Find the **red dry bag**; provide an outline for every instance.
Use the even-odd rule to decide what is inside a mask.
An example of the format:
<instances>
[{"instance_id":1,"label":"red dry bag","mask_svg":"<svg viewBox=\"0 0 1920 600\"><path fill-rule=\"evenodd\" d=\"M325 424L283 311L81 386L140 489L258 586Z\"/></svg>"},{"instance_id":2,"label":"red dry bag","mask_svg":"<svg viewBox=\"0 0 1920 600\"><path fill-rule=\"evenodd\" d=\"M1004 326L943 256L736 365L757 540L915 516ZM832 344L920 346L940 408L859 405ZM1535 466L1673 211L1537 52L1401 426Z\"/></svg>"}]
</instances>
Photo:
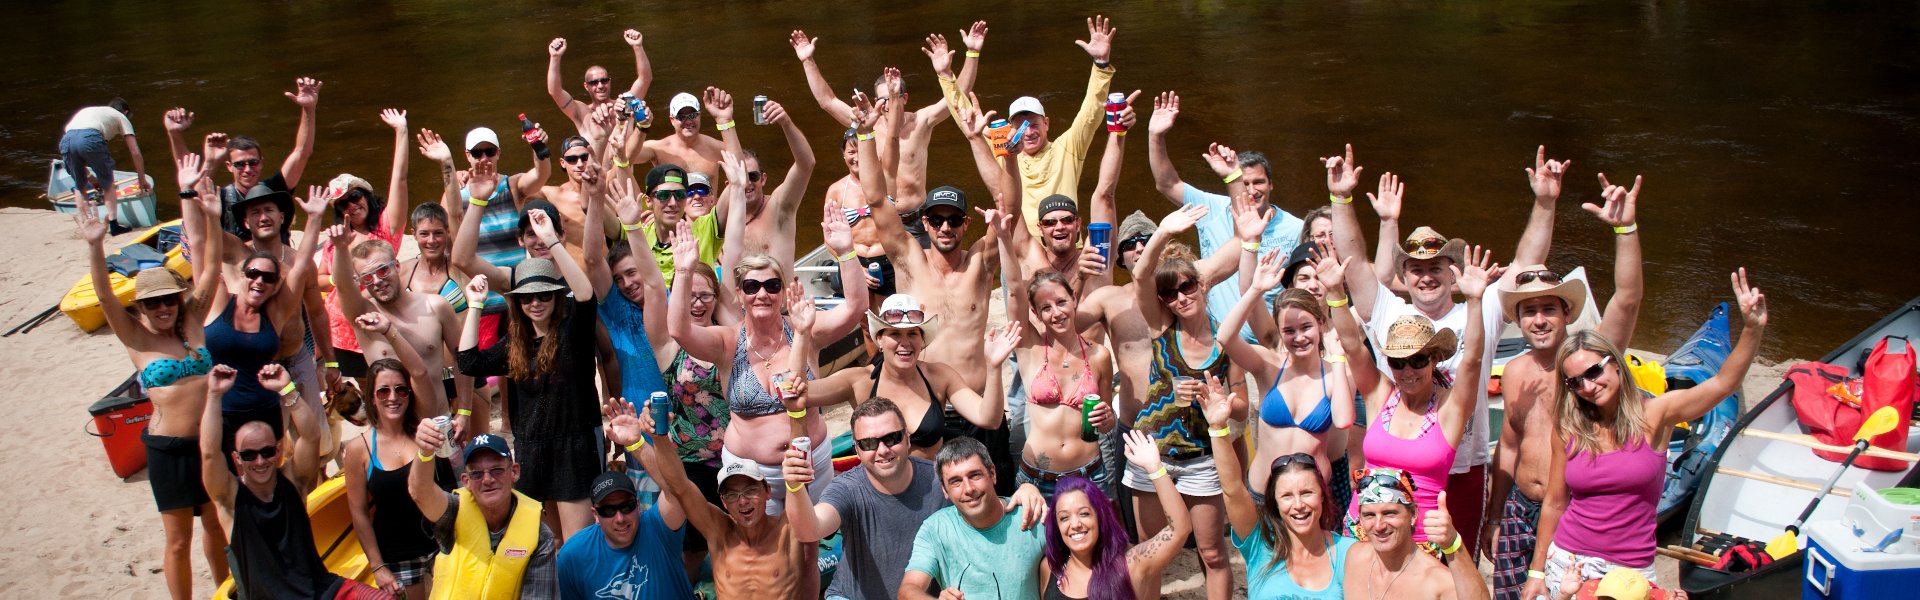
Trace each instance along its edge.
<instances>
[{"instance_id":1,"label":"red dry bag","mask_svg":"<svg viewBox=\"0 0 1920 600\"><path fill-rule=\"evenodd\" d=\"M1871 414L1882 407L1891 405L1900 417L1899 424L1888 432L1868 439L1871 446L1897 451L1906 451L1909 434L1908 420L1914 409L1917 381L1920 377L1916 372L1916 359L1910 342L1903 338L1890 337L1881 339L1865 362L1861 399L1861 415ZM1883 471L1906 471L1911 465L1905 461L1862 455L1856 461L1856 465L1867 469ZM1888 341L1898 339L1898 345L1890 349ZM1847 432L1849 439L1857 428L1857 423L1855 429Z\"/></svg>"},{"instance_id":2,"label":"red dry bag","mask_svg":"<svg viewBox=\"0 0 1920 600\"><path fill-rule=\"evenodd\" d=\"M1882 339L1865 362L1860 405L1856 406L1833 396L1830 390L1835 384L1848 381L1849 369L1840 366L1810 362L1792 367L1786 376L1794 385L1791 400L1798 419L1812 437L1824 443L1836 446L1851 447L1865 415L1884 406L1892 406L1902 418L1902 425L1887 433L1869 439L1869 445L1899 451L1905 451L1909 431L1904 422L1912 414L1916 393L1915 357L1909 344L1903 338L1893 352L1888 352L1887 339ZM1863 455L1856 459L1855 466L1872 470L1903 471L1911 466L1902 461ZM1821 458L1837 463L1843 461L1848 453L1814 450Z\"/></svg>"}]
</instances>

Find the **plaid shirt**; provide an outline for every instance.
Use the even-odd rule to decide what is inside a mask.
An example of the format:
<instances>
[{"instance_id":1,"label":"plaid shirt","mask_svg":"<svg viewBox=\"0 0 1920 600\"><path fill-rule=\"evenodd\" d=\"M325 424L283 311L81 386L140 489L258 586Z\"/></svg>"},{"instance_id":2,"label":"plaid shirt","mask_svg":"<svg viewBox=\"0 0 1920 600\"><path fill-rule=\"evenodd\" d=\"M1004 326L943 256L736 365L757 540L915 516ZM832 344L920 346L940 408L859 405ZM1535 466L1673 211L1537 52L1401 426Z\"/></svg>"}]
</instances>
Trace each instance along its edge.
<instances>
[{"instance_id":1,"label":"plaid shirt","mask_svg":"<svg viewBox=\"0 0 1920 600\"><path fill-rule=\"evenodd\" d=\"M557 600L560 596L560 589L555 559L558 548L553 534L543 522L540 527L537 545L523 575L520 596L520 600ZM460 507L458 496L450 491L447 495L447 509L435 524L434 535L443 556L451 551L454 537L454 523ZM497 547L505 532L503 528L499 531L490 531L491 546Z\"/></svg>"}]
</instances>

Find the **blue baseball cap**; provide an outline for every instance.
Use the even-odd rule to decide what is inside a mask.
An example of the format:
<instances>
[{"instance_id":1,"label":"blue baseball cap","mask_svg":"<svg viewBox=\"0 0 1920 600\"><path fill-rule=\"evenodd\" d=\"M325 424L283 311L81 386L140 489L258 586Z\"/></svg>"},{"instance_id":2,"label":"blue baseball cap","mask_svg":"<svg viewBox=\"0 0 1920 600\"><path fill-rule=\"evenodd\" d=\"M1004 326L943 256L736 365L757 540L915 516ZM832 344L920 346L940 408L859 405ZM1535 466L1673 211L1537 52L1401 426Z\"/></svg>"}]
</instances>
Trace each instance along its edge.
<instances>
[{"instance_id":1,"label":"blue baseball cap","mask_svg":"<svg viewBox=\"0 0 1920 600\"><path fill-rule=\"evenodd\" d=\"M491 451L501 456L511 462L514 456L503 437L487 434L480 434L471 439L465 446L462 453L464 461L471 461L475 453L482 451Z\"/></svg>"}]
</instances>

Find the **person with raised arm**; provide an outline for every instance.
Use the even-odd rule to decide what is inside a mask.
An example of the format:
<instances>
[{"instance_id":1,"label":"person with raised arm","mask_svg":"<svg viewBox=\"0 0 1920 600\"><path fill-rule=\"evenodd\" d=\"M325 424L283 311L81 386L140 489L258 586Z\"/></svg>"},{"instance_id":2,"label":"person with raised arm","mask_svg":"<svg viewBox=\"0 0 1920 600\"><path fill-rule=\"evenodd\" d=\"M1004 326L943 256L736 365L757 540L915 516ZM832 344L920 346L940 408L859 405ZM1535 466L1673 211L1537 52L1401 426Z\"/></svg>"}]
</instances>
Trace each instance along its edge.
<instances>
[{"instance_id":1,"label":"person with raised arm","mask_svg":"<svg viewBox=\"0 0 1920 600\"><path fill-rule=\"evenodd\" d=\"M728 230L733 220L743 221L744 227L740 236L729 235L725 238L743 245L743 253L761 253L775 257L790 266L795 255L794 242L797 213L816 164L815 156L803 133L777 101L767 100L763 114L766 124L780 127L793 157L793 163L778 186L771 186L771 173L763 170L759 155L751 151L736 151L744 169L737 175L722 165L727 177L727 188L737 188L744 194L745 210L736 212L724 201L714 208L720 229Z\"/></svg>"},{"instance_id":2,"label":"person with raised arm","mask_svg":"<svg viewBox=\"0 0 1920 600\"><path fill-rule=\"evenodd\" d=\"M459 341L457 360L460 371L472 377L505 376L509 402L505 408L525 472L516 489L545 504L548 525L559 528L562 540L590 522L588 497L591 478L604 470L599 435L600 417L595 382L595 289L561 241L554 218L547 212L529 209L526 216L532 230L553 258L528 258L513 267L513 287L505 292L514 299L509 308L505 342L488 349L479 348L480 315L469 310ZM466 290L469 304L480 303L487 289L487 275L476 275Z\"/></svg>"},{"instance_id":3,"label":"person with raised arm","mask_svg":"<svg viewBox=\"0 0 1920 600\"><path fill-rule=\"evenodd\" d=\"M1360 515L1355 527L1363 542L1352 547L1343 577L1344 595L1349 600L1376 600L1380 598L1411 598L1437 600L1487 600L1489 589L1470 555L1457 552L1464 545L1446 510L1446 490L1439 491L1439 506L1423 513L1415 507L1421 491L1417 480L1398 468L1371 468L1355 472L1356 504ZM1437 556L1415 544L1416 535L1438 543L1451 539Z\"/></svg>"},{"instance_id":4,"label":"person with raised arm","mask_svg":"<svg viewBox=\"0 0 1920 600\"><path fill-rule=\"evenodd\" d=\"M670 496L661 498L646 509L641 511L640 493L628 473L608 472L596 476L592 488L596 521L566 541L556 560L562 599L594 600L601 598L623 598L657 600L676 600L696 597L686 572L674 549L680 546L687 530L685 514ZM628 427L639 428L636 420ZM638 431L631 433L638 440Z\"/></svg>"},{"instance_id":5,"label":"person with raised arm","mask_svg":"<svg viewBox=\"0 0 1920 600\"><path fill-rule=\"evenodd\" d=\"M1170 516L1168 524L1136 545L1127 547L1130 540L1116 504L1096 485L1083 477L1068 477L1059 482L1046 530L1046 546L1041 575L1046 582L1043 598L1159 598L1163 573L1180 552L1193 527L1185 512L1181 497L1161 461L1154 439L1142 431L1125 432L1125 451L1129 463L1149 472L1162 508Z\"/></svg>"},{"instance_id":6,"label":"person with raised arm","mask_svg":"<svg viewBox=\"0 0 1920 600\"><path fill-rule=\"evenodd\" d=\"M367 367L366 396L372 400L368 411L372 416L370 430L343 444L341 464L354 531L380 589L396 596L424 600L432 586L429 572L438 549L430 533L432 522L422 516L409 491L410 473L420 452L414 436L421 418L415 406L417 389L438 387L437 370L418 370L401 358L377 358ZM395 337L396 327L380 313L370 313L359 319L371 329L379 329L382 336ZM445 489L455 482L450 463L418 464L419 469L439 470L433 479Z\"/></svg>"},{"instance_id":7,"label":"person with raised arm","mask_svg":"<svg viewBox=\"0 0 1920 600\"><path fill-rule=\"evenodd\" d=\"M1039 565L1046 549L1045 530L1032 526L1045 517L1045 509L1017 504L994 493L997 476L986 447L973 438L959 438L946 443L933 463L943 495L951 505L940 509L923 521L913 537L912 551L896 597L900 600L962 600L966 598L1039 598L1041 576Z\"/></svg>"},{"instance_id":8,"label":"person with raised arm","mask_svg":"<svg viewBox=\"0 0 1920 600\"><path fill-rule=\"evenodd\" d=\"M738 154L742 151L734 118L735 105L730 94L716 87L708 86L698 98L691 93L681 92L672 97L667 112L661 115L670 119L674 127L671 133L658 139L646 139L644 135L628 135L624 146L618 149L614 162L615 166L623 168L649 162L657 167L671 164L683 166L687 171L703 173L711 179L718 176L722 150ZM715 121L715 128L721 137L717 139L700 133L704 105L704 112L711 113Z\"/></svg>"},{"instance_id":9,"label":"person with raised arm","mask_svg":"<svg viewBox=\"0 0 1920 600\"><path fill-rule=\"evenodd\" d=\"M901 112L874 125L873 133L878 137L876 157L889 194L893 191L893 182L904 147L913 131L932 127L952 113L949 109L955 105L953 96L946 97L940 102L909 112L905 108L910 102L907 89L898 69L888 67L873 81L872 94L874 103L900 108ZM843 127L853 128L856 107L836 95L814 58L818 38L809 38L802 30L793 30L787 38L802 66L809 89L818 105ZM977 61L987 30L984 21L976 21L971 29L960 32L968 50L959 77L960 90L970 90L977 73ZM922 51L928 56L944 91L954 79L952 55L942 34L930 34ZM843 206L856 206L854 191L842 186L857 176L851 159L852 139L846 139L844 156L849 161L849 175L829 189L828 199L840 201ZM916 207L909 204L899 210L911 214ZM842 188L849 197L838 196L834 188ZM917 233L915 238L923 238L925 233Z\"/></svg>"},{"instance_id":10,"label":"person with raised arm","mask_svg":"<svg viewBox=\"0 0 1920 600\"><path fill-rule=\"evenodd\" d=\"M1257 449L1251 464L1265 466L1282 456L1303 453L1312 457L1323 479L1331 480L1337 472L1330 470L1331 457L1345 454L1345 448L1329 448L1330 434L1351 427L1355 421L1353 389L1344 348L1322 346L1330 324L1321 299L1302 289L1289 289L1279 295L1271 308L1278 336L1274 347L1250 344L1239 336L1222 336L1221 345L1233 362L1242 366L1259 382L1269 382L1258 404ZM1251 312L1264 309L1261 297L1281 285L1280 252L1276 250L1263 258L1249 286L1220 327L1227 331L1235 331ZM1248 483L1255 489L1266 489L1267 473L1254 472Z\"/></svg>"},{"instance_id":11,"label":"person with raised arm","mask_svg":"<svg viewBox=\"0 0 1920 600\"><path fill-rule=\"evenodd\" d=\"M546 91L556 105L574 124L579 135L590 142L594 155L602 155L608 144L608 129L593 119L593 111L612 105L618 101L611 85L612 79L608 70L600 65L592 65L585 69L582 86L587 95L585 99L575 99L565 88L562 82L561 63L568 44L565 38L555 38L548 45L549 60L545 78ZM643 35L634 28L623 31L623 40L632 48L637 76L627 92L633 97L644 98L653 80L652 68L643 44Z\"/></svg>"},{"instance_id":12,"label":"person with raised arm","mask_svg":"<svg viewBox=\"0 0 1920 600\"><path fill-rule=\"evenodd\" d=\"M271 389L279 390L277 404L287 408L286 418L297 430L290 444L282 444L271 424L250 418L234 426L224 422L218 399L234 387L241 374L229 365L215 365L209 373L207 399L200 426L200 454L202 482L227 535L227 551L231 557L235 597L305 599L391 599L388 593L330 572L317 553L305 500L310 487L299 482L316 481L325 467L321 446L325 417L298 399L291 374L282 365L268 363L251 377ZM232 449L223 449L219 437L226 430L235 431Z\"/></svg>"},{"instance_id":13,"label":"person with raised arm","mask_svg":"<svg viewBox=\"0 0 1920 600\"><path fill-rule=\"evenodd\" d=\"M328 239L321 240L317 253L317 286L323 295L330 339L341 376L351 378L364 377L368 361L351 323L353 316L344 314L340 290L336 288L334 259L336 247L352 248L368 240L379 240L397 249L405 232L402 220L409 206L406 176L410 145L405 110L385 109L380 114L381 120L395 131L395 149L388 193L385 197L375 194L371 183L355 175L342 173L328 183L329 195L339 194L332 200L332 223L345 235L344 241L330 229Z\"/></svg>"},{"instance_id":14,"label":"person with raised arm","mask_svg":"<svg viewBox=\"0 0 1920 600\"><path fill-rule=\"evenodd\" d=\"M216 583L227 576L227 560L220 547L226 536L202 484L199 450L200 417L208 397L206 375L213 365L206 348L203 321L212 287L218 280L216 260L203 252L194 255L195 271L202 275L190 289L178 274L165 267L146 268L135 274L133 304L123 305L115 294L99 295L103 317L137 370L135 377L155 409L139 438L146 449L148 479L164 530L162 571L170 597L180 600L193 597L192 547L195 515L201 517L202 551ZM110 226L91 210L75 213L77 227L87 245L90 281L97 290L112 289L103 243ZM176 164L181 195L212 197L213 187L198 154L186 154Z\"/></svg>"},{"instance_id":15,"label":"person with raised arm","mask_svg":"<svg viewBox=\"0 0 1920 600\"><path fill-rule=\"evenodd\" d=\"M1352 257L1344 280L1352 296L1329 297L1330 309L1351 304L1364 324L1373 348L1383 348L1389 325L1402 316L1416 315L1428 319L1435 328L1463 332L1468 318L1466 303L1454 303L1455 275L1464 240L1447 238L1429 227L1416 228L1400 245L1399 220L1406 186L1392 173L1381 175L1378 194L1368 193L1370 203L1380 218L1378 249L1370 261L1352 202L1361 169L1354 161L1351 144L1342 156L1325 158L1335 246L1340 256ZM1479 348L1477 371L1461 371L1460 364L1468 358L1461 347L1440 363L1437 371L1454 380L1473 379L1479 388L1472 414L1445 486L1454 504L1449 507L1471 552L1478 552L1480 525L1485 503L1486 465L1491 461L1487 383L1501 327L1501 291L1497 286L1487 291L1477 322L1487 343ZM1565 163L1547 164L1543 150L1537 153L1534 177L1552 181L1552 186L1536 186L1535 204L1510 265L1544 264L1551 236L1553 209ZM1375 365L1381 373L1389 372L1385 354L1375 353ZM1396 296L1388 286L1397 279L1405 287L1407 298ZM1349 347L1349 356L1363 356ZM1356 388L1364 391L1368 385L1358 383Z\"/></svg>"},{"instance_id":16,"label":"person with raised arm","mask_svg":"<svg viewBox=\"0 0 1920 600\"><path fill-rule=\"evenodd\" d=\"M1343 535L1325 471L1312 454L1297 452L1276 457L1269 462L1258 459L1251 464L1266 471L1258 491L1250 491L1238 461L1219 461L1218 467L1230 539L1247 564L1247 592L1249 598L1342 599L1343 577L1355 539ZM1230 454L1240 438L1232 433L1233 406L1240 402L1219 379L1210 380L1201 404L1209 429L1210 443L1217 454Z\"/></svg>"},{"instance_id":17,"label":"person with raised arm","mask_svg":"<svg viewBox=\"0 0 1920 600\"><path fill-rule=\"evenodd\" d=\"M439 295L409 291L404 287L395 247L383 239L368 239L348 247L352 235L345 224L336 224L329 229L332 251L327 264L333 272L343 274L343 284L334 295L345 318L356 320L366 314L381 314L382 320L400 333L396 337L354 326L348 328L367 359L404 358L399 349L390 342L396 340L408 347L406 351L420 358L410 364L432 383L456 363L461 323L452 307ZM442 385L420 385L410 403L416 418L452 417L454 439L462 440L471 435L473 399L471 378L463 374L454 377L451 392Z\"/></svg>"},{"instance_id":18,"label":"person with raised arm","mask_svg":"<svg viewBox=\"0 0 1920 600\"><path fill-rule=\"evenodd\" d=\"M295 90L283 94L301 110L295 137L295 147L285 158L279 170L269 177L263 177L263 153L257 140L249 136L211 133L204 138L203 155L208 164L224 162L233 177L233 183L219 188L218 195L222 202L224 219L220 223L223 230L245 239L250 226L245 223L243 212L235 210L235 206L249 197L256 186L264 185L275 192L290 193L297 187L314 147L318 98L323 82L302 76L295 80ZM177 121L170 118L167 129L170 143L177 158L185 153L184 131L192 122L192 113L187 113Z\"/></svg>"},{"instance_id":19,"label":"person with raised arm","mask_svg":"<svg viewBox=\"0 0 1920 600\"><path fill-rule=\"evenodd\" d=\"M1495 467L1481 533L1482 552L1493 560L1494 597L1504 600L1516 600L1525 582L1526 566L1535 553L1538 520L1547 485L1549 450L1554 424L1552 355L1566 340L1589 295L1584 281L1564 279L1543 264L1516 266L1514 276L1502 282L1503 314L1519 327L1531 350L1508 361L1502 379L1506 419L1494 460ZM1587 203L1582 208L1594 214L1615 233L1615 290L1595 331L1621 348L1629 345L1644 295L1640 238L1635 218L1640 179L1636 177L1633 189L1612 185L1600 174L1602 205ZM1530 174L1549 167L1543 156ZM1535 175L1536 184L1558 184Z\"/></svg>"},{"instance_id":20,"label":"person with raised arm","mask_svg":"<svg viewBox=\"0 0 1920 600\"><path fill-rule=\"evenodd\" d=\"M105 217L110 230L123 231L127 228L117 222L118 187L115 178L115 162L106 144L116 138L123 138L134 167L136 187L141 194L150 193L151 185L147 180L144 160L129 118L132 109L124 98L115 97L103 106L93 106L81 109L69 119L58 145L64 170L73 181L74 205L87 206L96 198L100 199L105 209ZM88 170L93 173L92 180L87 175Z\"/></svg>"},{"instance_id":21,"label":"person with raised arm","mask_svg":"<svg viewBox=\"0 0 1920 600\"><path fill-rule=\"evenodd\" d=\"M542 518L542 503L514 488L522 474L522 466L504 438L489 433L474 436L457 451L462 463L461 487L450 492L440 488L434 481L433 469L421 468L409 472L408 491L423 517L433 522L432 534L439 548L432 572L431 599L480 598L518 600L554 600L561 597L556 556L562 543ZM432 421L422 420L415 433L419 463L424 467L438 460L443 446L451 444ZM470 283L466 290L476 296L486 293L484 282ZM457 452L448 447L447 454Z\"/></svg>"},{"instance_id":22,"label":"person with raised arm","mask_svg":"<svg viewBox=\"0 0 1920 600\"><path fill-rule=\"evenodd\" d=\"M1676 426L1699 418L1740 387L1756 354L1769 318L1765 295L1750 283L1743 267L1729 276L1746 327L1718 373L1699 385L1646 399L1625 364L1625 352L1596 329L1573 333L1555 352L1554 424L1548 484L1539 519L1538 537L1548 545L1536 545L1522 594L1524 598L1558 594L1563 572L1576 569L1584 580L1600 577L1613 568L1632 568L1657 585L1661 582L1654 569L1657 517L1668 441Z\"/></svg>"}]
</instances>

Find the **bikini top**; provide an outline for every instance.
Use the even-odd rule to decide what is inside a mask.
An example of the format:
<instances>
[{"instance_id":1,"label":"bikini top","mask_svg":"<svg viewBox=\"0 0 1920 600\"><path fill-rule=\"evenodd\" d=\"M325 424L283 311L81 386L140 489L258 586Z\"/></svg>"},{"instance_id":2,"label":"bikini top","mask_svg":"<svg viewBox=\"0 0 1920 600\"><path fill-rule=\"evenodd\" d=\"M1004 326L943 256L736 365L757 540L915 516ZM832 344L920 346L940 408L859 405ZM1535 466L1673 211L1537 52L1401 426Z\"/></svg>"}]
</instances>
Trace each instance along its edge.
<instances>
[{"instance_id":1,"label":"bikini top","mask_svg":"<svg viewBox=\"0 0 1920 600\"><path fill-rule=\"evenodd\" d=\"M920 377L926 390L929 404L919 423L909 434L910 446L917 448L930 448L944 440L944 416L942 409L946 404L933 388L921 369L916 367L916 372ZM877 397L879 381L884 362L875 362L870 376L873 382L869 397Z\"/></svg>"},{"instance_id":2,"label":"bikini top","mask_svg":"<svg viewBox=\"0 0 1920 600\"><path fill-rule=\"evenodd\" d=\"M1050 354L1051 344L1050 337L1043 341L1043 359L1033 385L1028 391L1028 400L1030 404L1044 406L1077 405L1084 396L1098 394L1094 373L1086 354L1086 345L1083 338L1076 334L1075 338L1079 345L1079 353L1083 363L1081 379L1074 393L1070 395L1064 395L1057 377L1050 367Z\"/></svg>"},{"instance_id":3,"label":"bikini top","mask_svg":"<svg viewBox=\"0 0 1920 600\"><path fill-rule=\"evenodd\" d=\"M435 293L447 301L455 312L463 312L467 307L464 291L450 275L437 290L430 293ZM419 269L419 262L415 261L412 271L407 274L408 290L417 292L422 291L413 289L411 284L413 273Z\"/></svg>"},{"instance_id":4,"label":"bikini top","mask_svg":"<svg viewBox=\"0 0 1920 600\"><path fill-rule=\"evenodd\" d=\"M728 376L728 404L734 414L750 417L769 415L784 411L785 407L778 397L769 392L752 370L748 349L746 328L743 324L739 329L733 363ZM794 333L790 325L783 321L782 328L785 341L791 345ZM806 375L811 378L811 371Z\"/></svg>"},{"instance_id":5,"label":"bikini top","mask_svg":"<svg viewBox=\"0 0 1920 600\"><path fill-rule=\"evenodd\" d=\"M1314 434L1325 433L1331 425L1331 400L1326 390L1325 365L1323 361L1320 366L1323 397L1305 418L1295 422L1281 389L1279 377L1263 398L1261 403L1260 418L1267 425L1278 428L1297 427ZM1280 371L1284 374L1287 365L1283 364Z\"/></svg>"},{"instance_id":6,"label":"bikini top","mask_svg":"<svg viewBox=\"0 0 1920 600\"><path fill-rule=\"evenodd\" d=\"M179 359L163 358L150 361L139 373L139 383L144 388L150 389L170 386L184 377L206 375L214 364L205 348L190 348L185 356Z\"/></svg>"}]
</instances>

